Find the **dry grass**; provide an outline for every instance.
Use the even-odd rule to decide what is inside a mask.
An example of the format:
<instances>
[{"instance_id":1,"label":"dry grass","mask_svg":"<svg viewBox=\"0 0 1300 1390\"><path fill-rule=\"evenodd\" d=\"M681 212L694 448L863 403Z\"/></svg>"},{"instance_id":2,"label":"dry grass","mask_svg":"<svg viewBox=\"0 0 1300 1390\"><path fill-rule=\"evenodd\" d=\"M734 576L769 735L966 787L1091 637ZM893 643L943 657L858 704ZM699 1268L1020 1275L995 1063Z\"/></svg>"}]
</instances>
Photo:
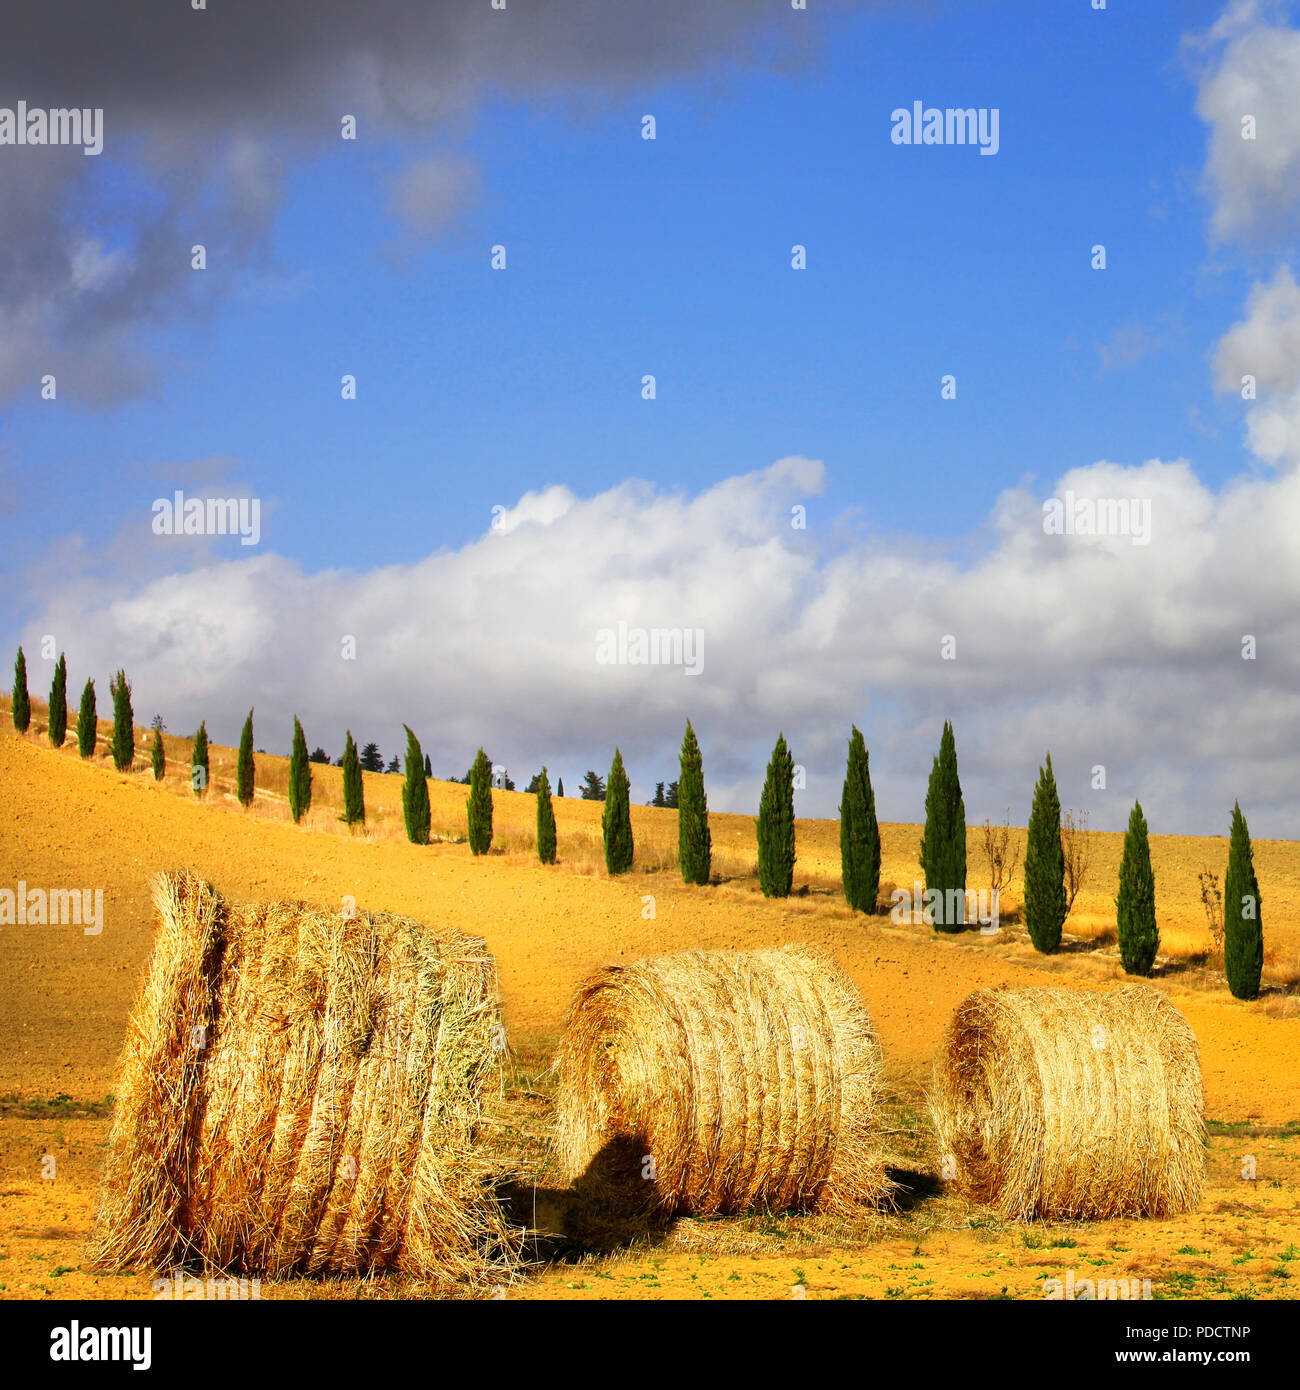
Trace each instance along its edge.
<instances>
[{"instance_id":1,"label":"dry grass","mask_svg":"<svg viewBox=\"0 0 1300 1390\"><path fill-rule=\"evenodd\" d=\"M881 1059L873 1028L854 986L823 951L795 946L747 952L693 951L603 969L583 983L572 1000L557 1057L556 1146L561 1169L587 1211L612 1213L615 1223L634 1213L711 1215L765 1205L774 1209L845 1209L883 1197L889 1189L877 1128L876 1095Z\"/></svg>"},{"instance_id":2,"label":"dry grass","mask_svg":"<svg viewBox=\"0 0 1300 1390\"><path fill-rule=\"evenodd\" d=\"M447 1283L477 1282L509 1271L516 1242L501 1216L475 1139L482 1087L499 1066L495 967L482 942L450 930L437 931L389 914L341 915L299 903L237 908L188 872L155 879L158 932L148 978L130 1023L91 1258L102 1269L185 1265L264 1275L363 1275L382 1269Z\"/></svg>"},{"instance_id":3,"label":"dry grass","mask_svg":"<svg viewBox=\"0 0 1300 1390\"><path fill-rule=\"evenodd\" d=\"M1188 987L1226 993L1201 897L1201 875L1226 865L1227 841L1223 836L1179 837L1152 836L1152 855L1156 875L1161 973L1177 970ZM1300 876L1292 843L1256 839L1253 849L1266 905L1264 985L1293 991L1300 983L1300 919L1290 905L1300 900ZM341 769L313 763L313 807L301 823L304 830L377 845L405 844L400 775L363 773L367 825L352 829L338 820L342 809ZM1067 941L1106 951L1115 944L1114 899L1123 834L1076 829L1075 850L1089 861L1086 878L1066 922ZM842 905L837 821L797 821L795 895L779 906L839 917ZM204 809L238 817L288 822L288 758L271 754L256 754L256 800L247 810L234 797L236 750L210 744L213 785L203 800ZM753 817L715 813L709 818L713 839L712 890L759 899ZM571 797L556 800L558 864L548 872L605 877L600 828L602 804ZM514 865L535 864L535 797L526 793L494 791L494 857ZM675 810L632 806L637 872L677 876L677 818ZM910 890L918 878L919 826L881 823L885 877ZM464 785L430 781L432 839L442 845L465 845ZM165 735L168 770L162 789L194 803L189 784L190 738ZM979 873L983 826L968 825L969 888L983 888L989 875ZM1020 910L1018 876L1003 890L1000 901L1003 930L1011 938ZM137 727L137 762L130 780L153 786L147 758L152 731ZM44 702L35 698L29 741L46 746ZM1010 858L1023 861L1025 830L1010 826L1005 850ZM107 751L112 722L101 719L98 766L112 767ZM70 737L60 756L77 759L75 739ZM886 905L891 884L882 883L881 894ZM0 692L0 713L8 699ZM1040 959L1040 968L1058 968Z\"/></svg>"},{"instance_id":4,"label":"dry grass","mask_svg":"<svg viewBox=\"0 0 1300 1390\"><path fill-rule=\"evenodd\" d=\"M1006 1217L1055 1219L1178 1214L1196 1208L1203 1178L1205 1149L1202 1086L1197 1042L1187 1022L1159 992L1132 985L1109 989L1047 987L981 990L968 997L952 1018L935 1071L933 1112L942 1145L950 1155L956 1187L974 1200L992 1204Z\"/></svg>"}]
</instances>

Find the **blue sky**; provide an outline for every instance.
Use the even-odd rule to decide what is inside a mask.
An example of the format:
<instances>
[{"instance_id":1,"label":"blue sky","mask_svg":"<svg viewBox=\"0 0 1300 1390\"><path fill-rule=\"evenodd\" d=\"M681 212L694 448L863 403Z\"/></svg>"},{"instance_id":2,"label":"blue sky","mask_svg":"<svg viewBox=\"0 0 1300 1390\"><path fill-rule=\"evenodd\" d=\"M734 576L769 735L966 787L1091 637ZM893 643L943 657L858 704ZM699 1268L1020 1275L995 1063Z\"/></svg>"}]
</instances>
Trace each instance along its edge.
<instances>
[{"instance_id":1,"label":"blue sky","mask_svg":"<svg viewBox=\"0 0 1300 1390\"><path fill-rule=\"evenodd\" d=\"M106 603L129 604L170 572L253 559L232 542L158 560L148 531L151 500L187 483L255 493L265 508L262 546L299 579L341 568L365 575L481 544L494 508L557 485L590 500L632 478L690 498L794 455L825 464L821 495L794 486L780 504L807 503L817 568L872 547L962 569L992 554L999 496L1021 487L1040 499L1070 470L1185 458L1209 493L1269 471L1245 444L1243 402L1215 391L1214 349L1291 250L1276 238L1212 237L1207 124L1195 109L1206 60L1182 46L1225 12L1215 3L944 3L807 11L775 7L758 61L704 45L692 63L607 74L602 88L561 78L526 91L482 75L475 100L426 123L362 119L355 143L260 115L254 136L279 178L259 233L181 202L210 259L199 286L178 279L127 327L150 378L140 389L82 391L76 368L61 376L58 402L37 400L41 353L22 364L4 407L0 454L16 492L2 515L12 575L0 598L11 645L45 630L53 578L74 570ZM113 141L113 107L106 108L106 150L75 189L103 245L139 258L154 184L139 140ZM912 103L999 108L1000 151L892 145L890 112ZM905 681L877 686L866 669L825 714L837 740L853 699L880 705L901 755L897 815L918 792L933 738L913 730ZM433 234L395 216L389 188L404 168L433 159L461 172L460 190ZM196 697L150 669L157 647L137 631L126 659L155 702L192 721ZM673 757L667 708L632 772L646 786ZM584 764L609 758L604 729L587 752L558 707L548 728ZM762 758L727 752L737 805L753 793ZM816 52L786 63L784 34L797 24L816 29ZM952 702L939 687L912 713L928 730ZM219 737L232 737L243 695L209 714ZM458 768L493 730L438 749ZM324 701L317 719L336 740L347 712ZM1300 829L1295 806L1279 791L1272 823ZM249 134L238 120L214 126L212 147ZM275 649L249 666L278 688ZM826 789L807 809L834 813L829 751ZM730 696L744 705L760 678L747 671ZM370 735L388 752L398 731L392 718ZM353 110L346 82L323 109ZM358 399L340 400L342 374L356 374ZM793 244L807 246L808 270L790 269ZM489 268L493 244L506 246L508 270ZM1106 245L1107 269L1089 267L1093 243ZM657 400L641 399L642 374L656 375ZM943 374L956 376L957 400L940 399ZM1099 648L1098 681L1120 670ZM746 748L771 743L758 717ZM645 112L658 123L654 142L639 138ZM188 260L188 233L163 248ZM541 751L520 746L510 756L540 764ZM475 700L454 714L469 732Z\"/></svg>"},{"instance_id":2,"label":"blue sky","mask_svg":"<svg viewBox=\"0 0 1300 1390\"><path fill-rule=\"evenodd\" d=\"M1204 201L1196 191L1205 139L1177 53L1180 36L1214 8L1183 3L1109 9L1008 4L856 12L826 25L823 55L796 74L736 71L718 60L706 78L660 84L580 115L563 102L489 104L455 148L480 166L482 194L442 239L400 251L382 177L398 159L452 149L438 132L421 140L336 142L289 177L265 272L212 263L207 277L235 275L240 287L209 322L171 324L152 336L164 365L155 392L107 410L16 400L6 438L23 473L55 471L90 503L78 525L90 540L104 537L156 492L145 477L125 496L114 472L127 464L229 455L276 511L267 539L308 566L388 563L478 535L492 506L557 481L586 494L629 474L692 490L791 452L827 460L827 510L860 507L867 525L913 516L932 537L965 533L999 487L1096 459L1185 454L1215 480L1241 467L1238 419L1211 394L1205 345L1230 324L1242 297L1243 266L1208 275ZM913 101L1000 108L1001 151L892 146L889 111ZM1104 366L1099 349L1131 332L1151 349L1135 362ZM638 138L643 108L657 115L657 140ZM1093 241L1108 245L1107 271L1089 269ZM358 376L358 400L339 400L342 373ZM808 246L809 270L790 270L792 244ZM506 245L508 270L490 271L489 247ZM640 400L642 373L657 375L658 400ZM940 400L939 378L957 375L958 400Z\"/></svg>"}]
</instances>

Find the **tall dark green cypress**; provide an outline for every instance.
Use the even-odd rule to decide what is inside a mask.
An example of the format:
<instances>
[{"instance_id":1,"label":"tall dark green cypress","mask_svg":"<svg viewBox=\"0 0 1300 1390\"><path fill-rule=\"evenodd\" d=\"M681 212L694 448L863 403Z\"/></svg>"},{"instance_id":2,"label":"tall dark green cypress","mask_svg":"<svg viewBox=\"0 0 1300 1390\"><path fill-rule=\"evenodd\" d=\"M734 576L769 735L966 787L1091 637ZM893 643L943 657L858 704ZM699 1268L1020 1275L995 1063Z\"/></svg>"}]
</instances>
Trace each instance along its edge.
<instances>
[{"instance_id":1,"label":"tall dark green cypress","mask_svg":"<svg viewBox=\"0 0 1300 1390\"><path fill-rule=\"evenodd\" d=\"M61 654L55 668L49 700L49 709L48 732L51 744L56 748L62 747L66 739L68 711L67 704L67 672L65 655Z\"/></svg>"},{"instance_id":2,"label":"tall dark green cypress","mask_svg":"<svg viewBox=\"0 0 1300 1390\"><path fill-rule=\"evenodd\" d=\"M782 732L778 738L768 765L756 824L759 880L762 891L768 897L788 897L792 888L793 868L796 861L793 798L793 759Z\"/></svg>"},{"instance_id":3,"label":"tall dark green cypress","mask_svg":"<svg viewBox=\"0 0 1300 1390\"><path fill-rule=\"evenodd\" d=\"M155 781L163 781L165 774L166 759L165 750L161 728L155 727L153 731L153 738L151 748L151 769Z\"/></svg>"},{"instance_id":4,"label":"tall dark green cypress","mask_svg":"<svg viewBox=\"0 0 1300 1390\"><path fill-rule=\"evenodd\" d=\"M415 844L428 845L430 837L430 802L423 754L418 740L409 726L403 726L407 736L405 779L402 796L404 819L408 840Z\"/></svg>"},{"instance_id":5,"label":"tall dark green cypress","mask_svg":"<svg viewBox=\"0 0 1300 1390\"><path fill-rule=\"evenodd\" d=\"M558 781L556 794L559 799L563 799L564 795L562 776Z\"/></svg>"},{"instance_id":6,"label":"tall dark green cypress","mask_svg":"<svg viewBox=\"0 0 1300 1390\"><path fill-rule=\"evenodd\" d=\"M606 798L602 816L602 827L605 859L608 874L613 875L625 872L632 867L634 852L633 837L630 817L629 784L620 751L616 749L606 787Z\"/></svg>"},{"instance_id":7,"label":"tall dark green cypress","mask_svg":"<svg viewBox=\"0 0 1300 1390\"><path fill-rule=\"evenodd\" d=\"M133 711L131 703L131 688L123 669L119 668L110 684L114 715L113 731L111 747L115 768L120 772L131 771L134 759L134 742Z\"/></svg>"},{"instance_id":8,"label":"tall dark green cypress","mask_svg":"<svg viewBox=\"0 0 1300 1390\"><path fill-rule=\"evenodd\" d=\"M357 748L350 729L346 735L346 742L341 764L344 805L343 821L350 826L365 823L364 791L362 773Z\"/></svg>"},{"instance_id":9,"label":"tall dark green cypress","mask_svg":"<svg viewBox=\"0 0 1300 1390\"><path fill-rule=\"evenodd\" d=\"M1155 887L1149 849L1148 828L1139 802L1135 801L1124 840L1116 904L1118 941L1122 965L1127 974L1142 976L1151 975L1159 943L1155 909Z\"/></svg>"},{"instance_id":10,"label":"tall dark green cypress","mask_svg":"<svg viewBox=\"0 0 1300 1390\"><path fill-rule=\"evenodd\" d=\"M964 804L959 777L954 733L950 721L945 721L939 752L934 759L925 802L926 818L920 849L920 861L927 892L937 891L941 896L933 908L935 930L954 932L960 929L965 920L966 858L966 833Z\"/></svg>"},{"instance_id":11,"label":"tall dark green cypress","mask_svg":"<svg viewBox=\"0 0 1300 1390\"><path fill-rule=\"evenodd\" d=\"M845 779L840 807L840 839L843 889L846 900L853 910L874 914L878 894L881 864L881 844L869 771L869 760L863 737L856 726L852 726Z\"/></svg>"},{"instance_id":12,"label":"tall dark green cypress","mask_svg":"<svg viewBox=\"0 0 1300 1390\"><path fill-rule=\"evenodd\" d=\"M684 883L708 884L711 870L711 839L706 795L702 771L702 755L693 727L688 719L680 753L679 833L679 865Z\"/></svg>"},{"instance_id":13,"label":"tall dark green cypress","mask_svg":"<svg viewBox=\"0 0 1300 1390\"><path fill-rule=\"evenodd\" d=\"M88 679L83 689L80 703L77 727L77 734L79 754L84 760L94 756L97 740L97 711L94 679Z\"/></svg>"},{"instance_id":14,"label":"tall dark green cypress","mask_svg":"<svg viewBox=\"0 0 1300 1390\"><path fill-rule=\"evenodd\" d=\"M297 824L310 808L312 797L312 776L305 735L299 719L295 715L288 785L288 797L292 820Z\"/></svg>"},{"instance_id":15,"label":"tall dark green cypress","mask_svg":"<svg viewBox=\"0 0 1300 1390\"><path fill-rule=\"evenodd\" d=\"M1067 911L1067 893L1064 880L1065 864L1061 833L1060 802L1049 753L1038 776L1028 825L1024 869L1023 912L1027 929L1036 951L1053 954L1058 948Z\"/></svg>"},{"instance_id":16,"label":"tall dark green cypress","mask_svg":"<svg viewBox=\"0 0 1300 1390\"><path fill-rule=\"evenodd\" d=\"M537 846L539 861L544 864L554 864L556 860L557 842L555 819L547 768L543 766L538 780L537 791Z\"/></svg>"},{"instance_id":17,"label":"tall dark green cypress","mask_svg":"<svg viewBox=\"0 0 1300 1390\"><path fill-rule=\"evenodd\" d=\"M1224 962L1226 979L1233 997L1252 1000L1258 996L1263 962L1262 906L1253 860L1253 850L1246 822L1238 804L1234 803L1228 864L1224 890Z\"/></svg>"},{"instance_id":18,"label":"tall dark green cypress","mask_svg":"<svg viewBox=\"0 0 1300 1390\"><path fill-rule=\"evenodd\" d=\"M254 712L251 708L242 730L237 759L236 782L237 799L244 807L248 807L254 799L255 777L255 768L253 742L253 716Z\"/></svg>"},{"instance_id":19,"label":"tall dark green cypress","mask_svg":"<svg viewBox=\"0 0 1300 1390\"><path fill-rule=\"evenodd\" d=\"M196 796L203 796L208 789L210 780L209 747L205 720L200 725L193 742L191 758L191 787Z\"/></svg>"},{"instance_id":20,"label":"tall dark green cypress","mask_svg":"<svg viewBox=\"0 0 1300 1390\"><path fill-rule=\"evenodd\" d=\"M476 856L488 853L493 839L493 805L491 781L491 762L481 747L477 752L470 771L470 792L466 802L468 826L468 837L471 853Z\"/></svg>"},{"instance_id":21,"label":"tall dark green cypress","mask_svg":"<svg viewBox=\"0 0 1300 1390\"><path fill-rule=\"evenodd\" d=\"M20 644L15 661L11 709L14 727L20 733L25 733L30 725L31 712L25 655Z\"/></svg>"}]
</instances>

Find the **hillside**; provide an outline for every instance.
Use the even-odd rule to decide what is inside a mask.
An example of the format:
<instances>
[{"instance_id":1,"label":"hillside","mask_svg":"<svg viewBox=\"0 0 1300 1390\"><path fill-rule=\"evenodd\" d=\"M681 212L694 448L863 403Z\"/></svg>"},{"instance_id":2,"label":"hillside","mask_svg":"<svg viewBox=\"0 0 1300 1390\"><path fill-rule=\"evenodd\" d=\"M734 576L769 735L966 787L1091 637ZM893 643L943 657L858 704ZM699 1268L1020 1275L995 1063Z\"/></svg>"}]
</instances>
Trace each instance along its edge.
<instances>
[{"instance_id":1,"label":"hillside","mask_svg":"<svg viewBox=\"0 0 1300 1390\"><path fill-rule=\"evenodd\" d=\"M990 938L971 932L945 939L925 928L851 914L838 892L838 826L825 820L798 822L796 896L782 903L763 899L754 880L753 820L742 816L711 816L718 885L688 888L675 873L676 815L670 810L635 806L636 870L619 880L606 878L599 850L599 803L556 800L560 864L548 871L530 852L534 797L496 792L494 853L476 861L463 843L410 846L401 833L400 776L364 774L369 827L358 836L338 822L340 770L315 766L315 804L302 826L293 826L276 790L286 785L287 759L259 756L260 801L247 812L222 787L233 774L234 750L212 746L213 793L202 803L189 794L185 744L170 739L168 781L159 788L146 769L122 776L105 756L82 762L72 744L59 751L8 733L0 739L0 783L11 789L0 818L0 883L104 888L106 927L96 938L69 928L0 927L8 968L0 982L0 1092L100 1098L108 1090L127 1012L151 947L150 874L188 863L236 899L304 898L433 918L484 936L498 961L509 1036L520 1045L544 1044L554 1036L575 983L606 960L697 946L744 947L798 939L825 943L837 952L876 1016L888 1054L899 1065L924 1066L951 1010L969 990L989 983L1039 983L1062 971L1090 979L1119 975L1110 914L1122 836L1097 833L1091 877L1068 927L1077 936L1056 959L1037 956L1014 921ZM1250 1004L1232 1000L1216 973L1194 964L1209 945L1196 883L1196 870L1226 857L1226 840L1152 836L1165 952L1158 979L1207 1030L1206 1081L1212 1112L1227 1117L1300 1116L1300 1080L1288 1065L1282 1039L1296 1030L1297 927L1285 906L1300 900L1300 845L1258 841L1256 854L1269 946L1269 992ZM882 891L914 879L919 826L885 825ZM435 833L463 836L465 787L437 781L430 784ZM971 886L979 883L979 829L970 829Z\"/></svg>"},{"instance_id":2,"label":"hillside","mask_svg":"<svg viewBox=\"0 0 1300 1390\"><path fill-rule=\"evenodd\" d=\"M436 919L485 937L498 963L507 1029L516 1054L519 1113L503 1131L503 1153L525 1146L545 1173L546 1069L568 998L582 976L608 961L696 946L747 947L797 940L827 944L857 983L880 1029L899 1128L900 1161L921 1169L928 1161L923 1086L950 1012L974 987L1120 978L1107 912L1122 837L1097 835L1092 877L1059 957L1038 957L1014 920L993 936L940 937L927 927L849 913L839 893L837 825L800 821L795 896L781 903L763 899L753 878L753 822L749 817L713 816L719 883L685 887L674 869L675 812L634 807L637 865L625 878L608 880L599 857L599 805L567 799L556 802L561 863L550 870L537 864L531 850L532 796L496 793L497 851L476 861L462 842L412 847L400 833L400 777L366 775L369 829L354 835L337 821L339 770L316 767L316 800L306 824L294 827L278 797L286 760L258 757L263 796L246 812L221 787L234 762L233 750L213 747L214 792L201 804L189 793L185 761L175 761L163 787L146 770L120 775L103 756L92 761L7 730L0 738L0 885L104 889L104 930L88 937L75 926L0 925L1 1154L8 1182L5 1242L21 1252L19 1290L140 1296L140 1281L74 1274L93 1203L113 1069L153 936L148 879L157 870L188 863L234 899L301 898ZM1191 1022L1200 1042L1208 1113L1218 1126L1211 1171L1219 1192L1192 1224L1215 1249L1231 1244L1245 1214L1294 1211L1294 1178L1244 1186L1235 1175L1243 1140L1289 1175L1300 1113L1295 923L1284 914L1300 883L1300 845L1256 843L1270 957L1267 992L1251 1004L1231 1000L1217 972L1199 961L1208 944L1196 886L1198 868L1222 865L1226 840L1152 839L1162 929L1171 943L1154 980ZM776 1235L743 1220L735 1230L679 1223L689 1248L716 1251L717 1296L738 1296L727 1260L740 1257L747 1295L764 1292L752 1279L786 1280ZM609 1288L554 1271L528 1287L533 1297L646 1296L645 1268L655 1269L655 1289L691 1293L695 1255L627 1256L611 1265ZM812 1218L790 1218L808 1250L882 1250L899 1259L929 1236L878 1221L830 1234ZM931 1294L988 1292L990 1249L970 1236L946 1237L945 1273ZM886 883L912 882L919 828L883 826ZM892 1277L871 1256L853 1264L831 1260L839 1289L880 1296ZM462 835L464 786L431 783L435 832ZM1188 1222L1140 1223L1155 1262L1188 1242ZM1103 1223L1088 1229L1088 1240L1127 1249L1133 1223ZM59 1153L63 1189L35 1179L32 1156ZM971 884L979 883L979 831L971 830ZM1027 1237L1012 1261L1033 1275ZM51 1260L66 1272L58 1285L40 1277ZM168 756L182 760L186 747L172 739ZM290 1297L323 1291L305 1283Z\"/></svg>"}]
</instances>

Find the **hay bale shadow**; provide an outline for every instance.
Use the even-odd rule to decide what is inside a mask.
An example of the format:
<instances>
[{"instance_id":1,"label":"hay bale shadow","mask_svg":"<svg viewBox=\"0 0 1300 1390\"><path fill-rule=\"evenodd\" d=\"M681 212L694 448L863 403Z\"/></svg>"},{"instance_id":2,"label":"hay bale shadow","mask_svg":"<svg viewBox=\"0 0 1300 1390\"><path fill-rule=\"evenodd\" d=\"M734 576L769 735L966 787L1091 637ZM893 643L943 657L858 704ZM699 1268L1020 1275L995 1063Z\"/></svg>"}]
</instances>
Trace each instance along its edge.
<instances>
[{"instance_id":1,"label":"hay bale shadow","mask_svg":"<svg viewBox=\"0 0 1300 1390\"><path fill-rule=\"evenodd\" d=\"M502 1205L511 1224L524 1226L528 1261L540 1263L570 1263L595 1255L608 1255L635 1245L660 1245L670 1236L676 1219L666 1213L663 1194L656 1180L641 1177L645 1141L622 1136L609 1142L596 1154L582 1175L570 1187L547 1187L525 1182L509 1182L500 1189Z\"/></svg>"},{"instance_id":2,"label":"hay bale shadow","mask_svg":"<svg viewBox=\"0 0 1300 1390\"><path fill-rule=\"evenodd\" d=\"M621 1135L613 1137L594 1154L585 1171L574 1182L563 1210L562 1223L566 1238L588 1253L608 1254L634 1244L661 1245L669 1236L675 1221L669 1211L672 1205L655 1178L643 1176L643 1164L648 1145L643 1135Z\"/></svg>"},{"instance_id":3,"label":"hay bale shadow","mask_svg":"<svg viewBox=\"0 0 1300 1390\"><path fill-rule=\"evenodd\" d=\"M944 1186L936 1175L920 1171L889 1167L886 1174L894 1185L890 1194L890 1202L895 1214L906 1214L918 1209L928 1202L946 1196Z\"/></svg>"}]
</instances>

